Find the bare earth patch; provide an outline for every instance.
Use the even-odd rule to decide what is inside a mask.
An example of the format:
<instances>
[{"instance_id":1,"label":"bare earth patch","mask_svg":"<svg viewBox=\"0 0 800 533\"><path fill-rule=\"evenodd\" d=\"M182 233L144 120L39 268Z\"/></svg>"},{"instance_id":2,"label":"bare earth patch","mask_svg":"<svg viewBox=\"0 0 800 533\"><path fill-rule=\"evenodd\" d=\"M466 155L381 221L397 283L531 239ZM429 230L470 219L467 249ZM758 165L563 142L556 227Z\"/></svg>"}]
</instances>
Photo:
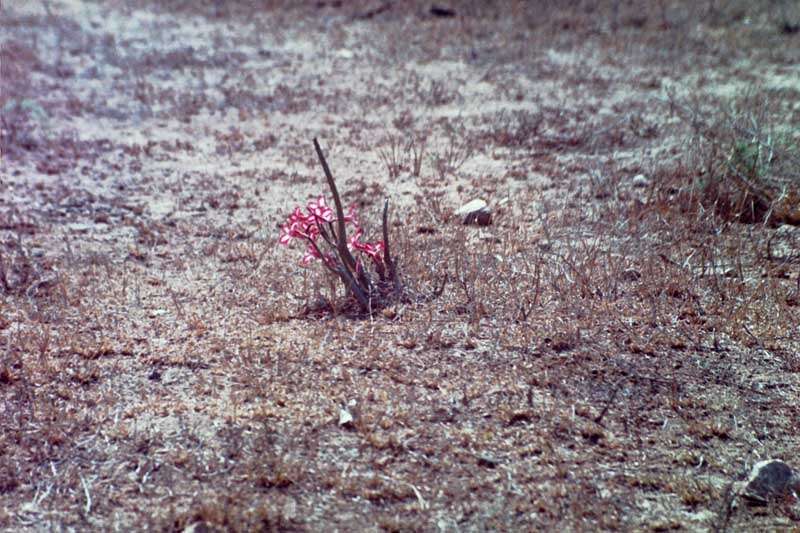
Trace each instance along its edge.
<instances>
[{"instance_id":1,"label":"bare earth patch","mask_svg":"<svg viewBox=\"0 0 800 533\"><path fill-rule=\"evenodd\" d=\"M800 526L800 506L792 493L755 506L734 489L756 462L774 457L800 469L800 169L797 146L800 139L800 13L792 2L584 2L556 10L547 2L290 2L10 1L0 6L0 149L0 527L4 530L205 530L426 531L497 530L789 530ZM278 229L293 208L328 191L312 145L319 138L346 204L356 204L370 239L380 239L382 201L390 199L390 233L406 296L370 315L361 314L321 265L300 266L301 248L278 246ZM475 198L485 200L492 217L464 224L458 208Z\"/></svg>"}]
</instances>

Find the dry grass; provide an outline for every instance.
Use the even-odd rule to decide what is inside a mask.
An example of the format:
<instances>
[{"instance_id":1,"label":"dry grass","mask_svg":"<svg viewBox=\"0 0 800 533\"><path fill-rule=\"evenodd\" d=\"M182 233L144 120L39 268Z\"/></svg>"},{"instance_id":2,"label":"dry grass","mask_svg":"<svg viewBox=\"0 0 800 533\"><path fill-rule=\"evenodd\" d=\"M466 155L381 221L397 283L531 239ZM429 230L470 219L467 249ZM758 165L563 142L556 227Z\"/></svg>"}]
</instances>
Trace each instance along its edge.
<instances>
[{"instance_id":1,"label":"dry grass","mask_svg":"<svg viewBox=\"0 0 800 533\"><path fill-rule=\"evenodd\" d=\"M796 100L782 80L792 75L798 48L791 4L662 2L649 11L639 2L579 2L567 10L512 1L458 3L456 18L434 17L422 1L378 10L372 3L129 2L116 5L45 2L45 8L3 5L1 100L3 165L0 174L0 525L5 530L79 529L180 531L200 521L212 530L784 530L798 526L797 504L733 508L730 487L760 458L796 459L799 381L800 296ZM277 246L278 227L290 210L325 190L310 138L321 138L344 199L356 203L370 239L379 235L383 196L392 198L392 242L408 297L368 317L351 312L336 280L321 269L298 267L299 252ZM453 212L462 202L481 197L494 209L492 226L465 226ZM132 30L113 30L123 16Z\"/></svg>"}]
</instances>

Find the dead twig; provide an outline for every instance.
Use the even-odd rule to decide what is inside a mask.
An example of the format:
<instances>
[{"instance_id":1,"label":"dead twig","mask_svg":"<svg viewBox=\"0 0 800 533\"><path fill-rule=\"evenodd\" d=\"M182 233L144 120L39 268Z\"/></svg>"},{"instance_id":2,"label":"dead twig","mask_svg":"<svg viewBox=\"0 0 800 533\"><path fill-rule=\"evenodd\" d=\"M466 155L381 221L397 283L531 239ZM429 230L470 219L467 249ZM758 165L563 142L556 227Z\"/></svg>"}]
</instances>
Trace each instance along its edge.
<instances>
[{"instance_id":1,"label":"dead twig","mask_svg":"<svg viewBox=\"0 0 800 533\"><path fill-rule=\"evenodd\" d=\"M602 426L602 421L604 417L607 413L611 405L614 401L617 395L623 384L628 378L626 377L618 380L614 385L611 393L599 415L595 417L594 422Z\"/></svg>"}]
</instances>

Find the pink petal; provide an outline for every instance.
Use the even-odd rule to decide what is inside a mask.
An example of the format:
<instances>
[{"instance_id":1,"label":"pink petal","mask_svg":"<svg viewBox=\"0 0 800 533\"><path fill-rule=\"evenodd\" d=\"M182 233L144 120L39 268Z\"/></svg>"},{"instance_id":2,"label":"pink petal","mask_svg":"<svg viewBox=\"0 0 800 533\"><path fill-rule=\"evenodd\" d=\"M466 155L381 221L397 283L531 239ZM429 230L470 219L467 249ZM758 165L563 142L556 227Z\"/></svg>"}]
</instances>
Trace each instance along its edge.
<instances>
[{"instance_id":1,"label":"pink petal","mask_svg":"<svg viewBox=\"0 0 800 533\"><path fill-rule=\"evenodd\" d=\"M354 226L358 227L358 220L357 216L356 207L354 203L349 206L348 213L344 217L344 222L352 222Z\"/></svg>"}]
</instances>

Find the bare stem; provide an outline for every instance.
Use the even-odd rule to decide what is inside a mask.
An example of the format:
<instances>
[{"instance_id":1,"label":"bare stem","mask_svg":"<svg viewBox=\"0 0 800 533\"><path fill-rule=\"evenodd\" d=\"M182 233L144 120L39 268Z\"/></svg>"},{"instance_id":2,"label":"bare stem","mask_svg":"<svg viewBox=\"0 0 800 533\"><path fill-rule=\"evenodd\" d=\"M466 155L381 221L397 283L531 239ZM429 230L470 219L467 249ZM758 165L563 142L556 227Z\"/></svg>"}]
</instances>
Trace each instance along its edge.
<instances>
[{"instance_id":1,"label":"bare stem","mask_svg":"<svg viewBox=\"0 0 800 533\"><path fill-rule=\"evenodd\" d=\"M371 309L370 299L348 269L343 266L339 266L336 270L345 285L356 298L363 310L367 310Z\"/></svg>"},{"instance_id":2,"label":"bare stem","mask_svg":"<svg viewBox=\"0 0 800 533\"><path fill-rule=\"evenodd\" d=\"M342 204L332 174L319 144L315 137L313 143L327 180L330 189L332 193L337 215L337 248L339 253L348 269L353 273L356 269L356 265L355 260L350 253L347 244L344 215Z\"/></svg>"},{"instance_id":3,"label":"bare stem","mask_svg":"<svg viewBox=\"0 0 800 533\"><path fill-rule=\"evenodd\" d=\"M384 248L384 262L388 270L389 278L396 288L398 283L396 269L393 261L391 257L388 230L388 198L384 201L384 206L382 220L382 228Z\"/></svg>"},{"instance_id":4,"label":"bare stem","mask_svg":"<svg viewBox=\"0 0 800 533\"><path fill-rule=\"evenodd\" d=\"M333 273L339 276L345 286L356 298L363 309L369 308L370 304L368 296L364 292L348 269L341 265L341 263L332 265L323 254L316 243L313 239L307 238L307 239L317 252L324 266ZM324 239L330 244L332 244L325 233L323 228L320 228Z\"/></svg>"},{"instance_id":5,"label":"bare stem","mask_svg":"<svg viewBox=\"0 0 800 533\"><path fill-rule=\"evenodd\" d=\"M348 249L343 207L331 172L317 139L313 138L313 143L333 196L337 217L336 248L341 261L341 268L338 269L338 273L347 287L358 300L363 310L370 309L369 296L371 292L371 284L363 269L359 270L356 261Z\"/></svg>"}]
</instances>

